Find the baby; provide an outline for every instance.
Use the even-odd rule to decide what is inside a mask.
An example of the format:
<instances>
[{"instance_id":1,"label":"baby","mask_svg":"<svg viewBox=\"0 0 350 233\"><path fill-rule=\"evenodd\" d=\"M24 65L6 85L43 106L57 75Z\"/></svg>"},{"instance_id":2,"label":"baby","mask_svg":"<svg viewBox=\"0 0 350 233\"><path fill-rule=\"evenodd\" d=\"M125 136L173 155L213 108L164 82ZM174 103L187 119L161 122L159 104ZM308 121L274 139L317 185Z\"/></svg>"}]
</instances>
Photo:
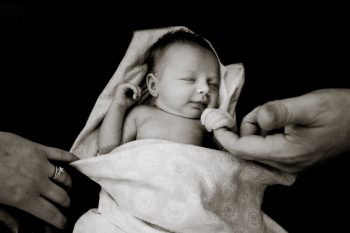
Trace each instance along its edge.
<instances>
[{"instance_id":1,"label":"baby","mask_svg":"<svg viewBox=\"0 0 350 233\"><path fill-rule=\"evenodd\" d=\"M226 233L237 232L285 232L261 211L261 206L264 188L270 184L290 184L290 180L281 175L258 166L248 161L238 160L225 151L203 148L213 145L209 132L223 127L232 128L236 123L228 112L218 109L220 80L220 63L214 51L208 42L195 34L181 30L166 34L150 47L144 61L148 69L144 77L154 105L137 105L131 108L141 97L141 88L131 83L123 83L118 85L109 108L100 128L98 150L103 155L78 161L73 165L101 185L101 190L98 208L89 210L76 223L73 233L102 232L201 232L205 233L220 232ZM223 81L222 88L227 83Z\"/></svg>"},{"instance_id":2,"label":"baby","mask_svg":"<svg viewBox=\"0 0 350 233\"><path fill-rule=\"evenodd\" d=\"M208 42L197 35L184 31L177 31L163 35L149 50L145 60L148 67L146 78L148 91L155 100L155 106L139 105L135 107L124 117L128 108L141 97L141 88L130 83L124 83L117 86L114 99L102 123L99 139L99 154L106 154L121 144L140 139L162 139L182 143L203 146L207 135L206 127L209 132L216 127L232 127L234 123L232 118L225 111L215 110L218 114L211 114L211 120L206 119L204 128L199 119L206 108L214 108L218 106L218 100L220 80L220 66L217 56Z\"/></svg>"}]
</instances>

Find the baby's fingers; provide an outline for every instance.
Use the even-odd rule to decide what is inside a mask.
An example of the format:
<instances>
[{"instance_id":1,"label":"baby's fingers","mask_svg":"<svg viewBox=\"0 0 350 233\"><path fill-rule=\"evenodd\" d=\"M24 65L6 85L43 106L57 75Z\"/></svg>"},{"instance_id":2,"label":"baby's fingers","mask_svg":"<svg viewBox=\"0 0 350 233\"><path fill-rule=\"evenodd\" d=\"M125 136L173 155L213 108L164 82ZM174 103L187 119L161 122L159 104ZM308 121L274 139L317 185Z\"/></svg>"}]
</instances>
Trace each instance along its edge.
<instances>
[{"instance_id":1,"label":"baby's fingers","mask_svg":"<svg viewBox=\"0 0 350 233\"><path fill-rule=\"evenodd\" d=\"M135 86L137 91L134 91L134 95L133 98L135 99L139 99L140 98L142 93L142 89L138 86Z\"/></svg>"},{"instance_id":2,"label":"baby's fingers","mask_svg":"<svg viewBox=\"0 0 350 233\"><path fill-rule=\"evenodd\" d=\"M212 108L209 108L205 109L201 116L201 120L202 126L203 124L206 128L208 132L211 132L212 130L209 119L210 119L212 114L214 111L214 109Z\"/></svg>"},{"instance_id":3,"label":"baby's fingers","mask_svg":"<svg viewBox=\"0 0 350 233\"><path fill-rule=\"evenodd\" d=\"M141 88L133 84L129 83L127 83L126 85L125 83L125 87L129 90L127 91L131 93L127 94L131 97L131 95L133 100L137 100L141 95Z\"/></svg>"},{"instance_id":4,"label":"baby's fingers","mask_svg":"<svg viewBox=\"0 0 350 233\"><path fill-rule=\"evenodd\" d=\"M205 125L206 119L208 115L212 110L211 108L206 108L208 109L205 109L201 115L201 121L202 125Z\"/></svg>"},{"instance_id":5,"label":"baby's fingers","mask_svg":"<svg viewBox=\"0 0 350 233\"><path fill-rule=\"evenodd\" d=\"M217 109L209 109L205 111L204 111L201 118L202 124L205 125L206 129L210 132L210 131L215 130L222 127L233 128L231 127L235 126L235 121L233 117L227 112L223 110Z\"/></svg>"},{"instance_id":6,"label":"baby's fingers","mask_svg":"<svg viewBox=\"0 0 350 233\"><path fill-rule=\"evenodd\" d=\"M230 117L231 118L223 118L213 122L211 127L212 127L213 131L214 130L224 127L231 128L235 125L234 119Z\"/></svg>"}]
</instances>

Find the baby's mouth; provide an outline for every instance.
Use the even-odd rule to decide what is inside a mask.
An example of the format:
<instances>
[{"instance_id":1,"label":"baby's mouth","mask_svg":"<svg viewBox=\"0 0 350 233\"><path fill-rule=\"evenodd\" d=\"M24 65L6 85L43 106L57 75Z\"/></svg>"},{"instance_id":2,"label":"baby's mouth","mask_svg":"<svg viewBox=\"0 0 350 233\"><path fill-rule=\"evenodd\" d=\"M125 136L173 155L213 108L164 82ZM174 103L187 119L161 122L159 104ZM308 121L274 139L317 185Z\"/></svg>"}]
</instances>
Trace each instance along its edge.
<instances>
[{"instance_id":1,"label":"baby's mouth","mask_svg":"<svg viewBox=\"0 0 350 233\"><path fill-rule=\"evenodd\" d=\"M208 103L203 101L192 101L189 103L193 106L192 107L203 110L207 107Z\"/></svg>"}]
</instances>

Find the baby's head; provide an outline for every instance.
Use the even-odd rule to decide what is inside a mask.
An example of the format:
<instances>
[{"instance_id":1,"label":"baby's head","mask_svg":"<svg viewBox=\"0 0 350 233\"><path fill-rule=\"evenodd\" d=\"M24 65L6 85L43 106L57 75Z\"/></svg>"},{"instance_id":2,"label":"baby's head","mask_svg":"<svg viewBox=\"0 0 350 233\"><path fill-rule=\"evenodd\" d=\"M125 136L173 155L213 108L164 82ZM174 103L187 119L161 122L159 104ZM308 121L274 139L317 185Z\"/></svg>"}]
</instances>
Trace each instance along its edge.
<instances>
[{"instance_id":1,"label":"baby's head","mask_svg":"<svg viewBox=\"0 0 350 233\"><path fill-rule=\"evenodd\" d=\"M217 107L218 103L218 94L220 82L220 67L218 59L210 44L204 39L199 36L189 32L183 31L169 32L159 39L149 50L146 57L146 63L148 67L147 78L146 76L148 90L155 99L155 103L158 108L169 113L188 118L199 118L204 109L208 107Z\"/></svg>"}]
</instances>

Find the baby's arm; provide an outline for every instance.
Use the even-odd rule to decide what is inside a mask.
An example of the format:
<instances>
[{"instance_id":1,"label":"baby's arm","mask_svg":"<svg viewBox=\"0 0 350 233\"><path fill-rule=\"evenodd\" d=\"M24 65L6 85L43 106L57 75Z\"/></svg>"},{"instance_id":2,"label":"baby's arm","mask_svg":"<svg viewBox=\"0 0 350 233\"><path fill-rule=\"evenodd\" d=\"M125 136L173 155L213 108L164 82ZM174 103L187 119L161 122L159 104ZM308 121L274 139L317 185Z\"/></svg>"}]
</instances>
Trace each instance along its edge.
<instances>
[{"instance_id":1,"label":"baby's arm","mask_svg":"<svg viewBox=\"0 0 350 233\"><path fill-rule=\"evenodd\" d=\"M121 144L122 138L123 124L124 116L126 111L134 102L140 98L141 94L141 88L135 85L128 83L124 83L117 86L114 98L101 125L99 137L99 153L102 154L108 153Z\"/></svg>"},{"instance_id":2,"label":"baby's arm","mask_svg":"<svg viewBox=\"0 0 350 233\"><path fill-rule=\"evenodd\" d=\"M139 110L139 106L135 106L128 114L125 118L122 131L122 140L121 144L123 144L131 141L136 140L137 133L137 129L136 125L137 117L139 113L138 108Z\"/></svg>"}]
</instances>

